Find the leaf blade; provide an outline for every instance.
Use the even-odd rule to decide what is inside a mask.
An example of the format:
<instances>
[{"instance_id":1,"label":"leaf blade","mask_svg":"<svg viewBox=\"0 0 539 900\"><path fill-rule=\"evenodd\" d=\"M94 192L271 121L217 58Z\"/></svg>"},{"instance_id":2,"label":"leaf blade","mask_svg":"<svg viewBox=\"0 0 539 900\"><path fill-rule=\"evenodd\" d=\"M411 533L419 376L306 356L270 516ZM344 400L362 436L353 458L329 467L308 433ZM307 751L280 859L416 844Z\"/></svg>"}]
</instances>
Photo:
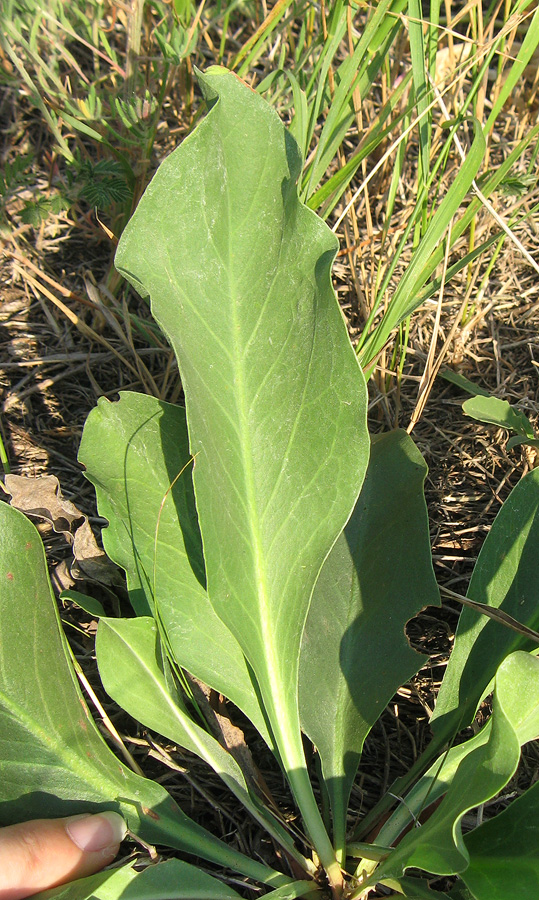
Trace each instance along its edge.
<instances>
[{"instance_id":1,"label":"leaf blade","mask_svg":"<svg viewBox=\"0 0 539 900\"><path fill-rule=\"evenodd\" d=\"M198 756L210 765L248 811L301 866L305 861L297 852L289 835L250 790L240 766L226 749L191 717L179 692L174 689L170 673L165 673L165 663L155 621L149 617L138 617L134 619L120 619L102 618L99 624L96 642L96 655L101 678L108 695L138 721Z\"/></svg>"},{"instance_id":2,"label":"leaf blade","mask_svg":"<svg viewBox=\"0 0 539 900\"><path fill-rule=\"evenodd\" d=\"M238 900L239 895L222 882L188 863L174 859L170 859L137 872L128 866L103 872L36 895L36 900Z\"/></svg>"},{"instance_id":3,"label":"leaf blade","mask_svg":"<svg viewBox=\"0 0 539 900\"><path fill-rule=\"evenodd\" d=\"M137 775L120 763L101 737L81 695L69 656L48 576L43 546L37 530L21 513L4 503L0 503L0 624L2 638L0 649L0 755L3 775L0 785L0 824L9 824L33 818L59 816L112 809L123 815L131 831L150 842L163 843L244 872L251 877L278 886L288 881L285 877L229 848L183 813L164 788L157 783Z\"/></svg>"},{"instance_id":4,"label":"leaf blade","mask_svg":"<svg viewBox=\"0 0 539 900\"><path fill-rule=\"evenodd\" d=\"M460 823L465 813L495 796L507 783L516 770L520 757L520 745L539 731L539 660L521 651L517 651L503 661L497 672L493 701L493 713L483 742L472 741L473 749L462 757L444 798L433 814L422 827L409 832L376 873L378 878L399 876L409 867L417 867L436 874L464 873L470 862Z\"/></svg>"},{"instance_id":5,"label":"leaf blade","mask_svg":"<svg viewBox=\"0 0 539 900\"><path fill-rule=\"evenodd\" d=\"M304 729L318 749L334 815L334 838L342 847L349 794L366 736L399 686L408 680L422 665L424 658L410 647L404 632L405 623L425 605L439 605L439 595L432 568L427 513L423 493L426 465L406 432L396 431L372 438L370 461L365 481L353 514L324 564L315 588L304 634L300 664L300 709Z\"/></svg>"},{"instance_id":6,"label":"leaf blade","mask_svg":"<svg viewBox=\"0 0 539 900\"><path fill-rule=\"evenodd\" d=\"M470 857L469 866L461 876L476 900L503 900L510 896L517 896L523 900L534 900L539 890L539 859L537 855L537 847L539 843L539 782L535 782L524 794L512 801L508 808L483 824L463 839Z\"/></svg>"},{"instance_id":7,"label":"leaf blade","mask_svg":"<svg viewBox=\"0 0 539 900\"><path fill-rule=\"evenodd\" d=\"M539 614L536 601L537 592L539 588L535 549L539 535L539 472L533 469L515 487L499 512L480 552L468 590L469 597L476 602L500 609L534 630L539 630ZM494 676L497 668L508 654L519 649L531 651L535 645L531 639L491 619L480 615L472 609L465 608L460 615L453 649L438 696L431 723L435 737L450 739L456 732L470 723L480 700Z\"/></svg>"},{"instance_id":8,"label":"leaf blade","mask_svg":"<svg viewBox=\"0 0 539 900\"><path fill-rule=\"evenodd\" d=\"M86 476L96 488L99 513L110 521L102 533L104 547L110 558L125 569L132 604L139 615L158 614L177 663L208 685L223 694L245 712L272 748L273 742L259 704L255 681L236 640L213 610L205 589L205 569L193 489L185 410L146 395L122 391L117 403L101 400L87 419L78 458L86 467Z\"/></svg>"},{"instance_id":9,"label":"leaf blade","mask_svg":"<svg viewBox=\"0 0 539 900\"><path fill-rule=\"evenodd\" d=\"M465 414L479 421L495 425L499 427L514 431L519 435L533 439L534 433L530 422L522 411L514 408L505 400L490 396L483 396L479 395L463 402L462 408Z\"/></svg>"},{"instance_id":10,"label":"leaf blade","mask_svg":"<svg viewBox=\"0 0 539 900\"><path fill-rule=\"evenodd\" d=\"M280 754L287 767L299 805L329 853L305 769L297 704L297 676L300 638L312 590L322 562L350 514L362 480L367 456L365 387L329 280L329 267L336 250L336 240L315 215L298 201L296 183L302 165L297 146L273 111L232 74L212 70L200 79L212 109L195 133L163 163L123 235L117 253L117 267L139 289L151 296L153 312L177 353L186 400L192 454L196 454L194 480L211 604L237 639L257 678ZM182 199L169 213L164 202L172 194ZM148 234L159 236L148 247Z\"/></svg>"}]
</instances>

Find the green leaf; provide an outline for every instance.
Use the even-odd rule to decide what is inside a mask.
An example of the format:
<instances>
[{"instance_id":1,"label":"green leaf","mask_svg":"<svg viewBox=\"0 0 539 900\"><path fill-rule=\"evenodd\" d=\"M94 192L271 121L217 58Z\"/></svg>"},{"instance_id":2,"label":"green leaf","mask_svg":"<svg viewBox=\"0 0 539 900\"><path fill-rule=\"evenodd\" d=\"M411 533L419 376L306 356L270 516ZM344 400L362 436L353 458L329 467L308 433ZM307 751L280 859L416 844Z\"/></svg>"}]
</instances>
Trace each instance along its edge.
<instances>
[{"instance_id":1,"label":"green leaf","mask_svg":"<svg viewBox=\"0 0 539 900\"><path fill-rule=\"evenodd\" d=\"M539 439L534 439L524 436L516 435L508 439L506 447L508 451L517 446L524 444L532 447L539 448Z\"/></svg>"},{"instance_id":2,"label":"green leaf","mask_svg":"<svg viewBox=\"0 0 539 900\"><path fill-rule=\"evenodd\" d=\"M139 873L133 870L132 865L104 872L37 894L33 900L239 900L239 895L225 884L217 879L189 864L175 859L171 859L158 864L149 866Z\"/></svg>"},{"instance_id":3,"label":"green leaf","mask_svg":"<svg viewBox=\"0 0 539 900\"><path fill-rule=\"evenodd\" d=\"M78 591L71 589L61 592L60 599L63 601L70 601L75 603L88 614L97 618L105 616L105 611L100 601L99 601L93 597L85 595Z\"/></svg>"},{"instance_id":4,"label":"green leaf","mask_svg":"<svg viewBox=\"0 0 539 900\"><path fill-rule=\"evenodd\" d=\"M365 387L330 280L330 269L338 244L328 228L298 200L296 183L302 167L298 147L268 104L230 72L212 69L199 79L211 111L203 122L161 166L123 234L117 253L117 267L143 294L151 296L152 312L177 353L186 400L197 506L203 542L210 602L238 641L256 676L275 740L308 829L324 865L340 879L307 775L300 732L297 689L300 640L314 583L326 555L348 519L360 489L368 454Z\"/></svg>"},{"instance_id":5,"label":"green leaf","mask_svg":"<svg viewBox=\"0 0 539 900\"><path fill-rule=\"evenodd\" d=\"M490 740L491 719L478 733L468 740L451 748L436 760L429 769L406 796L405 802L401 803L381 829L376 839L392 845L407 827L429 807L434 806L448 790L463 759ZM520 746L533 739L538 726L537 711L534 707L521 706L524 715L520 715L518 707L520 690L527 691L534 688L533 682L537 675L537 660L518 652L506 658L503 670L499 670L498 683L503 679L513 693L516 708L512 714L513 725Z\"/></svg>"},{"instance_id":6,"label":"green leaf","mask_svg":"<svg viewBox=\"0 0 539 900\"><path fill-rule=\"evenodd\" d=\"M539 733L539 659L518 650L502 663L496 676L491 723L487 731L488 739L463 757L443 800L426 823L408 833L387 860L383 862L376 873L376 881L389 877L400 877L406 868L412 867L438 874L462 873L468 866L469 858L460 827L462 816L468 811L492 798L505 786L516 770L520 757L520 745Z\"/></svg>"},{"instance_id":7,"label":"green leaf","mask_svg":"<svg viewBox=\"0 0 539 900\"><path fill-rule=\"evenodd\" d=\"M21 221L26 224L30 224L38 228L51 214L58 215L63 211L67 210L71 204L68 199L59 193L55 193L48 197L38 194L34 200L25 202L20 212Z\"/></svg>"},{"instance_id":8,"label":"green leaf","mask_svg":"<svg viewBox=\"0 0 539 900\"><path fill-rule=\"evenodd\" d=\"M97 873L91 876L68 883L36 894L33 900L114 900L123 896L123 892L132 882L136 876L131 863L120 868Z\"/></svg>"},{"instance_id":9,"label":"green leaf","mask_svg":"<svg viewBox=\"0 0 539 900\"><path fill-rule=\"evenodd\" d=\"M148 867L136 877L120 896L121 900L235 900L240 896L226 884L190 864L177 860L169 860L154 866ZM107 896L102 900L108 900Z\"/></svg>"},{"instance_id":10,"label":"green leaf","mask_svg":"<svg viewBox=\"0 0 539 900\"><path fill-rule=\"evenodd\" d=\"M236 761L218 741L192 719L179 692L175 688L159 641L157 625L152 618L140 617L135 619L122 619L104 618L99 623L96 644L96 652L99 670L105 689L112 699L138 721L197 755L211 766L248 811L301 865L305 862L297 852L289 835L248 788L243 773Z\"/></svg>"},{"instance_id":11,"label":"green leaf","mask_svg":"<svg viewBox=\"0 0 539 900\"><path fill-rule=\"evenodd\" d=\"M519 482L501 508L481 549L468 590L469 599L503 610L523 624L537 631L539 624L539 608L537 601L539 590L539 568L537 564L537 548L539 541L539 470L533 470ZM460 615L453 652L450 658L438 696L431 723L435 737L449 740L459 730L470 724L483 694L487 691L498 666L508 654L519 649L531 651L536 647L532 640L505 626L466 607Z\"/></svg>"},{"instance_id":12,"label":"green leaf","mask_svg":"<svg viewBox=\"0 0 539 900\"><path fill-rule=\"evenodd\" d=\"M477 396L463 402L463 410L465 414L479 421L492 424L505 429L512 430L527 438L534 439L534 433L530 422L523 412L512 407L507 401L490 396Z\"/></svg>"},{"instance_id":13,"label":"green leaf","mask_svg":"<svg viewBox=\"0 0 539 900\"><path fill-rule=\"evenodd\" d=\"M477 385L460 373L448 368L446 368L440 372L440 377L456 385L474 396L480 395L488 398L490 395L488 390L482 387Z\"/></svg>"},{"instance_id":14,"label":"green leaf","mask_svg":"<svg viewBox=\"0 0 539 900\"><path fill-rule=\"evenodd\" d=\"M398 886L399 890L407 900L448 900L448 896L445 892L432 890L425 881L417 878L405 876L396 880L396 883L390 882L388 886L393 887Z\"/></svg>"},{"instance_id":15,"label":"green leaf","mask_svg":"<svg viewBox=\"0 0 539 900\"><path fill-rule=\"evenodd\" d=\"M304 633L300 665L300 709L303 728L317 747L333 811L335 844L342 849L349 795L366 736L399 686L408 680L423 665L424 657L411 649L404 632L405 623L426 605L439 605L439 595L432 567L428 522L423 487L427 469L423 459L410 437L402 430L372 438L371 455L364 485L352 516L324 564L317 582Z\"/></svg>"},{"instance_id":16,"label":"green leaf","mask_svg":"<svg viewBox=\"0 0 539 900\"><path fill-rule=\"evenodd\" d=\"M459 880L455 884L451 890L449 896L450 900L477 900L471 893L463 882Z\"/></svg>"},{"instance_id":17,"label":"green leaf","mask_svg":"<svg viewBox=\"0 0 539 900\"><path fill-rule=\"evenodd\" d=\"M309 900L315 900L320 897L320 888L314 881L295 881L289 885L285 885L272 891L265 895L270 900L296 900L296 898L309 898Z\"/></svg>"},{"instance_id":18,"label":"green leaf","mask_svg":"<svg viewBox=\"0 0 539 900\"><path fill-rule=\"evenodd\" d=\"M461 876L476 900L506 900L510 897L517 897L521 900L535 900L539 895L539 781L512 802L508 808L463 838L470 858L469 866Z\"/></svg>"},{"instance_id":19,"label":"green leaf","mask_svg":"<svg viewBox=\"0 0 539 900\"><path fill-rule=\"evenodd\" d=\"M280 885L286 878L234 851L188 818L159 784L137 775L120 763L101 737L79 690L48 578L44 550L38 532L25 516L5 503L0 503L0 631L0 758L2 762L2 778L0 782L0 824L8 824L32 818L58 816L112 809L123 815L131 831L147 841L166 844L240 871L254 878Z\"/></svg>"},{"instance_id":20,"label":"green leaf","mask_svg":"<svg viewBox=\"0 0 539 900\"><path fill-rule=\"evenodd\" d=\"M95 485L99 512L111 523L102 533L104 547L110 558L126 570L130 600L139 616L156 610L177 663L199 679L227 697L246 714L272 747L272 742L257 696L258 689L238 643L213 610L206 593L204 562L192 482L192 459L189 451L185 409L168 404L146 395L121 392L119 402L112 403L102 398L87 419L79 451L79 459L86 467L86 477Z\"/></svg>"}]
</instances>

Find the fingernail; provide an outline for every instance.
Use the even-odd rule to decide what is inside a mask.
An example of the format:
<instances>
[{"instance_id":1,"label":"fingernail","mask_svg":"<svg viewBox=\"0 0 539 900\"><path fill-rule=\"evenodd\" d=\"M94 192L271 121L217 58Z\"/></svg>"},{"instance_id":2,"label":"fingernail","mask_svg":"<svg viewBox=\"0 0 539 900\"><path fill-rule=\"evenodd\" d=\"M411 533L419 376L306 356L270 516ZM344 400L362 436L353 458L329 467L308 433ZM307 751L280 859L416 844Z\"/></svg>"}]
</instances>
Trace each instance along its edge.
<instances>
[{"instance_id":1,"label":"fingernail","mask_svg":"<svg viewBox=\"0 0 539 900\"><path fill-rule=\"evenodd\" d=\"M107 811L99 814L73 817L66 825L66 831L73 842L83 851L92 852L104 850L118 845L125 837L127 829L123 818L118 814L112 811Z\"/></svg>"}]
</instances>

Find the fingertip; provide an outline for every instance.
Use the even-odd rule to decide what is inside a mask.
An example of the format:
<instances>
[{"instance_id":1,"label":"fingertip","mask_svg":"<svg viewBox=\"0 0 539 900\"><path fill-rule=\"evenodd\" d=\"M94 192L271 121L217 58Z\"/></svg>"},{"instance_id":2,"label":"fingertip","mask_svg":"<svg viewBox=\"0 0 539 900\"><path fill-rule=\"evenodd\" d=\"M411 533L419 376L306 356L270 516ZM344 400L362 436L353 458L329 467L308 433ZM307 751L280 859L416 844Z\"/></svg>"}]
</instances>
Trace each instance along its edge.
<instances>
[{"instance_id":1,"label":"fingertip","mask_svg":"<svg viewBox=\"0 0 539 900\"><path fill-rule=\"evenodd\" d=\"M69 837L78 848L87 853L102 851L111 851L115 849L115 855L127 831L126 825L122 817L114 811L107 811L93 815L75 816L65 820L65 829Z\"/></svg>"},{"instance_id":2,"label":"fingertip","mask_svg":"<svg viewBox=\"0 0 539 900\"><path fill-rule=\"evenodd\" d=\"M35 820L0 829L0 900L21 900L36 893L98 872L115 858L126 831L125 821L117 813L108 811L94 815L83 815L53 820Z\"/></svg>"}]
</instances>

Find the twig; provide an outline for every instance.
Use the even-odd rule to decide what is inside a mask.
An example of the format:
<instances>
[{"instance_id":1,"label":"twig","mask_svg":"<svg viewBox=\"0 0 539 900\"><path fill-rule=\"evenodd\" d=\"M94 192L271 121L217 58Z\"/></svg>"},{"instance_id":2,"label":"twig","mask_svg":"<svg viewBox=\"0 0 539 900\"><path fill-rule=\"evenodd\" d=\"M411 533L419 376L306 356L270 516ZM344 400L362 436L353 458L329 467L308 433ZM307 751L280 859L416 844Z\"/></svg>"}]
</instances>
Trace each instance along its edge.
<instances>
[{"instance_id":1,"label":"twig","mask_svg":"<svg viewBox=\"0 0 539 900\"><path fill-rule=\"evenodd\" d=\"M503 610L485 604L474 601L445 587L440 586L441 592L465 606L467 606L482 614L531 639L539 645L539 632L535 631L527 626L519 622Z\"/></svg>"}]
</instances>

